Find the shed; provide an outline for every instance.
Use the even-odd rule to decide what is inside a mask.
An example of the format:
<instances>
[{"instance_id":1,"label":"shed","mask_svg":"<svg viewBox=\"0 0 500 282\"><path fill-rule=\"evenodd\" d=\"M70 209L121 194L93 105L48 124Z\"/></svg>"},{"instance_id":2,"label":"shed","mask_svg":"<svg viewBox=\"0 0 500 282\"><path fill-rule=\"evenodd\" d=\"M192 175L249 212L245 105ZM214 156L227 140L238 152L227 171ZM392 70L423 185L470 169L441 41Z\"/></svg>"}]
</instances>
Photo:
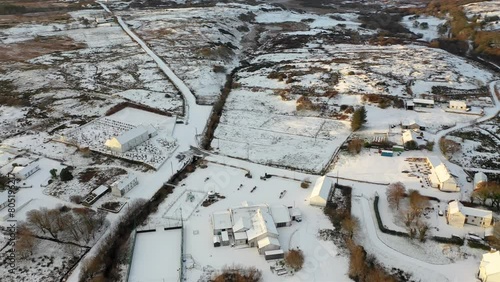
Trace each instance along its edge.
<instances>
[{"instance_id":1,"label":"shed","mask_svg":"<svg viewBox=\"0 0 500 282\"><path fill-rule=\"evenodd\" d=\"M284 257L284 251L281 249L278 250L266 251L264 253L266 261L271 260L283 259Z\"/></svg>"},{"instance_id":2,"label":"shed","mask_svg":"<svg viewBox=\"0 0 500 282\"><path fill-rule=\"evenodd\" d=\"M221 234L221 245L224 246L228 246L229 244L229 238L228 231L222 231Z\"/></svg>"},{"instance_id":3,"label":"shed","mask_svg":"<svg viewBox=\"0 0 500 282\"><path fill-rule=\"evenodd\" d=\"M386 150L382 150L381 152L381 156L392 157L393 157L393 153L394 155L393 151Z\"/></svg>"},{"instance_id":4,"label":"shed","mask_svg":"<svg viewBox=\"0 0 500 282\"><path fill-rule=\"evenodd\" d=\"M478 276L481 281L486 282L500 282L500 255L499 251L483 254L481 262L479 268L479 272Z\"/></svg>"},{"instance_id":5,"label":"shed","mask_svg":"<svg viewBox=\"0 0 500 282\"><path fill-rule=\"evenodd\" d=\"M271 214L275 223L276 227L283 227L290 226L291 224L291 219L290 214L287 207L283 205L276 205L270 207Z\"/></svg>"},{"instance_id":6,"label":"shed","mask_svg":"<svg viewBox=\"0 0 500 282\"><path fill-rule=\"evenodd\" d=\"M105 142L105 146L110 150L122 153L127 151L141 144L150 138L157 134L156 129L151 126L146 127L146 126L141 125L127 131L116 137L111 138Z\"/></svg>"},{"instance_id":7,"label":"shed","mask_svg":"<svg viewBox=\"0 0 500 282\"><path fill-rule=\"evenodd\" d=\"M125 194L138 184L138 180L136 176L132 174L128 174L128 175L121 179L116 181L112 184L111 183L112 194L118 197L125 195Z\"/></svg>"},{"instance_id":8,"label":"shed","mask_svg":"<svg viewBox=\"0 0 500 282\"><path fill-rule=\"evenodd\" d=\"M32 175L39 170L40 170L39 164L37 162L33 162L23 167L19 166L14 168L13 172L16 178L23 179L23 180L26 179Z\"/></svg>"},{"instance_id":9,"label":"shed","mask_svg":"<svg viewBox=\"0 0 500 282\"><path fill-rule=\"evenodd\" d=\"M434 107L434 100L428 99L421 99L415 98L414 100L413 98L413 102L416 108L417 107L427 107L431 108Z\"/></svg>"},{"instance_id":10,"label":"shed","mask_svg":"<svg viewBox=\"0 0 500 282\"><path fill-rule=\"evenodd\" d=\"M300 210L301 209L295 208L289 208L289 211L291 219L296 221L299 222L302 220L302 214Z\"/></svg>"},{"instance_id":11,"label":"shed","mask_svg":"<svg viewBox=\"0 0 500 282\"><path fill-rule=\"evenodd\" d=\"M409 100L407 100L405 101L406 105L406 110L413 110L415 105L413 101Z\"/></svg>"},{"instance_id":12,"label":"shed","mask_svg":"<svg viewBox=\"0 0 500 282\"><path fill-rule=\"evenodd\" d=\"M328 201L329 201L331 189L332 187L332 183L331 179L330 179L325 176L321 176L323 177L319 177L316 181L313 189L310 196L310 205L320 206L325 207Z\"/></svg>"},{"instance_id":13,"label":"shed","mask_svg":"<svg viewBox=\"0 0 500 282\"><path fill-rule=\"evenodd\" d=\"M6 190L7 191L0 192L0 210L1 210L6 207L7 207L8 203L8 191Z\"/></svg>"},{"instance_id":14,"label":"shed","mask_svg":"<svg viewBox=\"0 0 500 282\"><path fill-rule=\"evenodd\" d=\"M395 152L402 152L404 151L404 147L403 146L395 145L392 147L392 150Z\"/></svg>"},{"instance_id":15,"label":"shed","mask_svg":"<svg viewBox=\"0 0 500 282\"><path fill-rule=\"evenodd\" d=\"M219 235L214 235L213 238L213 243L214 247L220 247L221 243L221 240Z\"/></svg>"},{"instance_id":16,"label":"shed","mask_svg":"<svg viewBox=\"0 0 500 282\"><path fill-rule=\"evenodd\" d=\"M488 180L488 179L485 173L481 172L477 172L474 176L474 190L475 190L479 188L478 185L483 182L487 182Z\"/></svg>"}]
</instances>

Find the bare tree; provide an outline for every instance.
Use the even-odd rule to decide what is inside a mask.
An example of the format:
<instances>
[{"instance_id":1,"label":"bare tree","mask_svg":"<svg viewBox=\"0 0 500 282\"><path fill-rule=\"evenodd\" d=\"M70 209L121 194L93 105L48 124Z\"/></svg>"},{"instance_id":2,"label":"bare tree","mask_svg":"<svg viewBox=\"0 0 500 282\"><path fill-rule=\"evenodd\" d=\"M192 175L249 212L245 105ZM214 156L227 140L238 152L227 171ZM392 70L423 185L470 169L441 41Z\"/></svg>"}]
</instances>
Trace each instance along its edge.
<instances>
[{"instance_id":1,"label":"bare tree","mask_svg":"<svg viewBox=\"0 0 500 282\"><path fill-rule=\"evenodd\" d=\"M359 222L358 218L351 216L347 216L341 223L342 227L347 236L349 236L349 238L352 238L358 229L359 227Z\"/></svg>"},{"instance_id":2,"label":"bare tree","mask_svg":"<svg viewBox=\"0 0 500 282\"><path fill-rule=\"evenodd\" d=\"M289 251L288 251L285 257L285 260L286 264L293 268L296 271L300 270L302 268L304 261L304 257L302 251L298 249L293 249Z\"/></svg>"},{"instance_id":3,"label":"bare tree","mask_svg":"<svg viewBox=\"0 0 500 282\"><path fill-rule=\"evenodd\" d=\"M417 226L418 236L420 241L423 242L425 241L425 238L430 228L429 224L427 222L423 222L419 221L417 222Z\"/></svg>"},{"instance_id":4,"label":"bare tree","mask_svg":"<svg viewBox=\"0 0 500 282\"><path fill-rule=\"evenodd\" d=\"M36 227L44 234L48 233L55 239L57 239L60 225L60 222L58 222L60 213L58 209L52 209L50 210L46 208L42 208L39 210L32 210L27 213L27 223L32 226Z\"/></svg>"},{"instance_id":5,"label":"bare tree","mask_svg":"<svg viewBox=\"0 0 500 282\"><path fill-rule=\"evenodd\" d=\"M29 257L29 256L33 254L33 250L36 245L36 238L35 238L33 233L29 227L25 224L19 224L18 227L17 231L16 248L15 248L17 256L24 259Z\"/></svg>"},{"instance_id":6,"label":"bare tree","mask_svg":"<svg viewBox=\"0 0 500 282\"><path fill-rule=\"evenodd\" d=\"M387 199L391 207L395 208L399 211L400 201L405 197L406 193L406 189L403 183L399 182L396 182L389 185L387 191L386 190Z\"/></svg>"},{"instance_id":7,"label":"bare tree","mask_svg":"<svg viewBox=\"0 0 500 282\"><path fill-rule=\"evenodd\" d=\"M416 218L420 217L424 209L430 205L429 200L427 197L421 195L419 191L415 190L409 190L410 209Z\"/></svg>"},{"instance_id":8,"label":"bare tree","mask_svg":"<svg viewBox=\"0 0 500 282\"><path fill-rule=\"evenodd\" d=\"M352 139L348 144L348 149L351 154L358 154L360 153L362 148L363 148L364 143L362 139L356 138L354 139Z\"/></svg>"}]
</instances>

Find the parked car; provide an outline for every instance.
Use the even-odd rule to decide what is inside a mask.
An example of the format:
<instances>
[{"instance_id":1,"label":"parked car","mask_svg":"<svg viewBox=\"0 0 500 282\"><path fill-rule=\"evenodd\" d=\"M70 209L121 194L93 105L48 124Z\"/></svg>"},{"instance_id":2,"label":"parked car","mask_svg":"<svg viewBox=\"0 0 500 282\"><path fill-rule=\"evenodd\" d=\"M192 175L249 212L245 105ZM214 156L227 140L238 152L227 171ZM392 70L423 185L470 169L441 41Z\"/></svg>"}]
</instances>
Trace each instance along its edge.
<instances>
[{"instance_id":1,"label":"parked car","mask_svg":"<svg viewBox=\"0 0 500 282\"><path fill-rule=\"evenodd\" d=\"M438 213L439 216L443 216L444 214L442 210L439 210Z\"/></svg>"},{"instance_id":2,"label":"parked car","mask_svg":"<svg viewBox=\"0 0 500 282\"><path fill-rule=\"evenodd\" d=\"M471 181L472 183L472 179L470 177L466 177L466 181L470 183Z\"/></svg>"}]
</instances>

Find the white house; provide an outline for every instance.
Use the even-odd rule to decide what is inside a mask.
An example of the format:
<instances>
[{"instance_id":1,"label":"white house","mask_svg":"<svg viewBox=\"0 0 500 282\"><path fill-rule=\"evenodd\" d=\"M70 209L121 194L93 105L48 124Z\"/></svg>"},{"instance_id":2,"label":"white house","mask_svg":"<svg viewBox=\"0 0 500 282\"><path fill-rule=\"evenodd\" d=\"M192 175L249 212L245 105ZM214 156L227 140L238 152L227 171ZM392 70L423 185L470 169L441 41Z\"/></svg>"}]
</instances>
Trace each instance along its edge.
<instances>
[{"instance_id":1,"label":"white house","mask_svg":"<svg viewBox=\"0 0 500 282\"><path fill-rule=\"evenodd\" d=\"M474 190L475 190L479 188L478 185L483 182L487 182L488 180L488 179L485 173L481 172L477 172L474 176Z\"/></svg>"},{"instance_id":2,"label":"white house","mask_svg":"<svg viewBox=\"0 0 500 282\"><path fill-rule=\"evenodd\" d=\"M332 186L332 182L331 179L327 178L326 176L322 176L316 180L314 187L311 193L309 201L310 205L319 206L325 207L329 199Z\"/></svg>"},{"instance_id":3,"label":"white house","mask_svg":"<svg viewBox=\"0 0 500 282\"><path fill-rule=\"evenodd\" d=\"M483 227L487 227L491 226L492 222L493 216L491 211L479 209L475 208L465 207L459 202L455 200L448 204L447 214L448 224L457 227L463 227L464 224L469 224L478 226Z\"/></svg>"},{"instance_id":4,"label":"white house","mask_svg":"<svg viewBox=\"0 0 500 282\"><path fill-rule=\"evenodd\" d=\"M402 133L402 138L403 144L404 146L407 142L414 141L416 142L416 134L412 131L414 130L404 130Z\"/></svg>"},{"instance_id":5,"label":"white house","mask_svg":"<svg viewBox=\"0 0 500 282\"><path fill-rule=\"evenodd\" d=\"M483 254L481 262L479 268L478 278L483 282L500 282L500 255L499 251Z\"/></svg>"},{"instance_id":6,"label":"white house","mask_svg":"<svg viewBox=\"0 0 500 282\"><path fill-rule=\"evenodd\" d=\"M32 175L39 170L40 170L39 164L37 162L33 162L24 167L20 166L16 167L12 171L16 178L23 179L23 180L28 178L28 177Z\"/></svg>"},{"instance_id":7,"label":"white house","mask_svg":"<svg viewBox=\"0 0 500 282\"><path fill-rule=\"evenodd\" d=\"M265 237L257 242L257 246L259 254L264 255L266 251L270 251L277 250L281 249L280 243L278 239L274 237Z\"/></svg>"},{"instance_id":8,"label":"white house","mask_svg":"<svg viewBox=\"0 0 500 282\"><path fill-rule=\"evenodd\" d=\"M457 184L455 180L451 175L446 167L439 158L435 157L427 157L427 163L431 169L431 174L429 175L429 179L432 187L440 189L441 191L454 192L460 191L460 187Z\"/></svg>"},{"instance_id":9,"label":"white house","mask_svg":"<svg viewBox=\"0 0 500 282\"><path fill-rule=\"evenodd\" d=\"M276 205L270 207L271 214L275 223L276 227L280 227L291 226L291 219L289 211L287 206L282 205Z\"/></svg>"},{"instance_id":10,"label":"white house","mask_svg":"<svg viewBox=\"0 0 500 282\"><path fill-rule=\"evenodd\" d=\"M257 247L258 241L267 237L272 237L277 238L279 235L274 222L271 216L268 212L259 209L255 215L251 218L252 224L252 228L246 231L248 239L248 244L252 247Z\"/></svg>"},{"instance_id":11,"label":"white house","mask_svg":"<svg viewBox=\"0 0 500 282\"><path fill-rule=\"evenodd\" d=\"M157 135L156 129L152 126L147 126L141 125L127 131L120 135L116 137L110 139L105 142L105 146L110 150L122 153L127 151L141 144L146 141L150 138Z\"/></svg>"},{"instance_id":12,"label":"white house","mask_svg":"<svg viewBox=\"0 0 500 282\"><path fill-rule=\"evenodd\" d=\"M405 129L416 129L423 130L425 129L425 125L421 122L414 119L408 119L410 118L402 120L401 125L402 128Z\"/></svg>"},{"instance_id":13,"label":"white house","mask_svg":"<svg viewBox=\"0 0 500 282\"><path fill-rule=\"evenodd\" d=\"M6 207L7 207L8 203L8 191L4 191L0 193L0 210L1 210Z\"/></svg>"},{"instance_id":14,"label":"white house","mask_svg":"<svg viewBox=\"0 0 500 282\"><path fill-rule=\"evenodd\" d=\"M455 110L461 110L465 111L469 108L468 107L465 101L454 100L450 100L452 101L449 101L449 108Z\"/></svg>"},{"instance_id":15,"label":"white house","mask_svg":"<svg viewBox=\"0 0 500 282\"><path fill-rule=\"evenodd\" d=\"M120 197L124 195L134 187L138 184L138 180L136 176L132 174L128 174L127 176L121 179L116 181L112 184L111 183L112 194L115 196Z\"/></svg>"},{"instance_id":16,"label":"white house","mask_svg":"<svg viewBox=\"0 0 500 282\"><path fill-rule=\"evenodd\" d=\"M220 235L224 231L230 230L232 228L231 213L230 211L224 211L220 212L214 212L212 215L212 220L213 234L216 235Z\"/></svg>"}]
</instances>

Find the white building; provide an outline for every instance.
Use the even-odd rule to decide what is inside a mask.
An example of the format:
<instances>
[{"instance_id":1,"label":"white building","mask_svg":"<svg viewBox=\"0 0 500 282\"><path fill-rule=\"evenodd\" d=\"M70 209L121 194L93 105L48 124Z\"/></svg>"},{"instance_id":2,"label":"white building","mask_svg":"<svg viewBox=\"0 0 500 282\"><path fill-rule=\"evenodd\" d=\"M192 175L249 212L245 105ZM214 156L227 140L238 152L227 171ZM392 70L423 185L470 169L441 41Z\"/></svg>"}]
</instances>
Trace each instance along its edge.
<instances>
[{"instance_id":1,"label":"white building","mask_svg":"<svg viewBox=\"0 0 500 282\"><path fill-rule=\"evenodd\" d=\"M483 282L500 282L500 255L499 251L483 254L481 262L479 268L478 278Z\"/></svg>"},{"instance_id":2,"label":"white building","mask_svg":"<svg viewBox=\"0 0 500 282\"><path fill-rule=\"evenodd\" d=\"M485 173L481 172L477 172L474 176L474 190L478 189L479 184L483 182L487 182L488 180L488 179Z\"/></svg>"},{"instance_id":3,"label":"white building","mask_svg":"<svg viewBox=\"0 0 500 282\"><path fill-rule=\"evenodd\" d=\"M39 164L37 162L33 162L24 167L20 166L16 167L12 171L16 178L22 179L22 180L26 179L33 174L39 170L40 170Z\"/></svg>"},{"instance_id":4,"label":"white building","mask_svg":"<svg viewBox=\"0 0 500 282\"><path fill-rule=\"evenodd\" d=\"M327 178L326 176L322 176L316 180L314 187L311 193L309 201L310 205L319 206L325 207L326 206L329 199L332 186L332 182L331 179Z\"/></svg>"},{"instance_id":5,"label":"white building","mask_svg":"<svg viewBox=\"0 0 500 282\"><path fill-rule=\"evenodd\" d=\"M450 101L449 102L449 108L455 110L461 110L465 111L469 108L468 107L465 101L452 100Z\"/></svg>"},{"instance_id":6,"label":"white building","mask_svg":"<svg viewBox=\"0 0 500 282\"><path fill-rule=\"evenodd\" d=\"M1 210L6 207L7 207L8 203L8 191L4 191L0 193L0 210Z\"/></svg>"},{"instance_id":7,"label":"white building","mask_svg":"<svg viewBox=\"0 0 500 282\"><path fill-rule=\"evenodd\" d=\"M278 205L274 206L271 206L270 209L272 217L277 228L278 227L282 227L291 226L291 219L289 211L287 206L282 205Z\"/></svg>"},{"instance_id":8,"label":"white building","mask_svg":"<svg viewBox=\"0 0 500 282\"><path fill-rule=\"evenodd\" d=\"M446 167L439 158L435 157L427 157L427 163L431 169L431 174L429 175L429 179L432 187L440 189L441 191L454 192L460 191L460 186L459 188L455 180L451 175Z\"/></svg>"},{"instance_id":9,"label":"white building","mask_svg":"<svg viewBox=\"0 0 500 282\"><path fill-rule=\"evenodd\" d=\"M110 139L105 142L105 146L110 150L122 153L127 151L141 144L151 138L157 135L157 131L154 127L150 125L146 127L146 126L141 125L127 131L120 135L116 137Z\"/></svg>"},{"instance_id":10,"label":"white building","mask_svg":"<svg viewBox=\"0 0 500 282\"><path fill-rule=\"evenodd\" d=\"M412 100L414 101L413 102L415 107L430 107L430 108L434 107L434 100L426 99L420 99L416 98Z\"/></svg>"},{"instance_id":11,"label":"white building","mask_svg":"<svg viewBox=\"0 0 500 282\"><path fill-rule=\"evenodd\" d=\"M278 239L274 237L265 237L257 242L257 246L259 254L264 255L266 251L270 251L277 250L281 249L280 243Z\"/></svg>"},{"instance_id":12,"label":"white building","mask_svg":"<svg viewBox=\"0 0 500 282\"><path fill-rule=\"evenodd\" d=\"M234 236L235 245L244 245L248 244L248 238L246 232L236 232L235 231Z\"/></svg>"},{"instance_id":13,"label":"white building","mask_svg":"<svg viewBox=\"0 0 500 282\"><path fill-rule=\"evenodd\" d=\"M258 241L267 237L271 237L278 238L278 233L273 219L269 213L260 209L259 209L255 215L251 219L252 224L252 228L246 231L248 239L248 244L252 247L257 247Z\"/></svg>"},{"instance_id":14,"label":"white building","mask_svg":"<svg viewBox=\"0 0 500 282\"><path fill-rule=\"evenodd\" d=\"M231 212L229 211L223 211L221 212L216 212L212 214L212 220L213 234L216 235L220 235L224 231L231 230L232 226L231 216Z\"/></svg>"},{"instance_id":15,"label":"white building","mask_svg":"<svg viewBox=\"0 0 500 282\"><path fill-rule=\"evenodd\" d=\"M423 130L425 129L425 125L421 122L414 119L403 119L401 123L401 127L404 129L416 129Z\"/></svg>"},{"instance_id":16,"label":"white building","mask_svg":"<svg viewBox=\"0 0 500 282\"><path fill-rule=\"evenodd\" d=\"M416 134L412 131L414 130L406 130L402 132L402 141L404 146L407 142L413 141L416 142Z\"/></svg>"},{"instance_id":17,"label":"white building","mask_svg":"<svg viewBox=\"0 0 500 282\"><path fill-rule=\"evenodd\" d=\"M448 224L457 227L463 227L464 224L469 224L478 226L483 227L487 227L491 226L492 222L493 216L491 211L479 209L475 208L465 207L458 201L453 201L448 204L447 215Z\"/></svg>"},{"instance_id":18,"label":"white building","mask_svg":"<svg viewBox=\"0 0 500 282\"><path fill-rule=\"evenodd\" d=\"M301 211L297 208L290 208L289 211L291 219L296 221L298 222L302 221L302 215Z\"/></svg>"},{"instance_id":19,"label":"white building","mask_svg":"<svg viewBox=\"0 0 500 282\"><path fill-rule=\"evenodd\" d=\"M121 179L116 181L112 184L111 183L112 194L115 196L120 197L124 195L134 187L138 184L138 180L136 176L132 174L128 174L127 176Z\"/></svg>"}]
</instances>

